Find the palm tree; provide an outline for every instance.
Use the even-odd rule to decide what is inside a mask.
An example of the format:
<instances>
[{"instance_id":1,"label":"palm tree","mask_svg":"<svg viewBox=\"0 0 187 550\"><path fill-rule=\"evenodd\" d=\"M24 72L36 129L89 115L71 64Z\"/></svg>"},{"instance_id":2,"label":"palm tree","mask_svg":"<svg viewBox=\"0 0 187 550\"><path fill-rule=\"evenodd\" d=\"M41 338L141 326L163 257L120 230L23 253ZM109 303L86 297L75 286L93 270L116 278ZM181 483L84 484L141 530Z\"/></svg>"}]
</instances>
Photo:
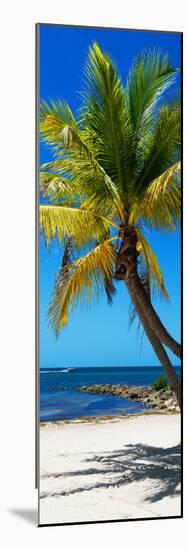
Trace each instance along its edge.
<instances>
[{"instance_id":1,"label":"palm tree","mask_svg":"<svg viewBox=\"0 0 187 550\"><path fill-rule=\"evenodd\" d=\"M115 290L115 282L124 281L137 314L160 362L164 367L180 403L180 384L163 345L167 346L179 357L181 352L180 346L166 330L152 305L151 296L155 290L168 299L159 263L145 236L145 228L172 231L176 229L180 215L181 206L180 189L180 111L178 102L167 104L161 103L161 97L175 79L177 71L171 68L167 57L158 52L145 52L134 61L125 89L110 58L95 42L90 49L85 71L85 87L82 97L82 107L76 120L69 106L59 101L43 102L41 106L41 138L53 148L54 160L42 166L40 180L42 194L50 198L50 203L40 206L40 228L48 242L57 236L65 245L66 257L71 243L71 259L63 264L58 274L49 309L50 324L58 335L61 328L67 324L69 312L85 300L90 301L104 287L110 303Z\"/></svg>"}]
</instances>

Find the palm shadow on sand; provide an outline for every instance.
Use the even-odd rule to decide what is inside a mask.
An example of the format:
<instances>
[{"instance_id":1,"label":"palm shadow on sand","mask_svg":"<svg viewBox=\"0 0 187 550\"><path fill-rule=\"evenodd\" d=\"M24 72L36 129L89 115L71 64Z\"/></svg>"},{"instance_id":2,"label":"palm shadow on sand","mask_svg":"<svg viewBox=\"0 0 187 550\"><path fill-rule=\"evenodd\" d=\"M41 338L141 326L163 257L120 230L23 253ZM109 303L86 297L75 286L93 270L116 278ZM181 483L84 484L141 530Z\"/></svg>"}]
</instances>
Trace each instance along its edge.
<instances>
[{"instance_id":1,"label":"palm shadow on sand","mask_svg":"<svg viewBox=\"0 0 187 550\"><path fill-rule=\"evenodd\" d=\"M41 499L50 496L67 496L85 491L90 491L94 489L118 487L137 481L142 481L149 479L154 481L153 491L145 496L144 501L153 503L166 497L180 495L181 467L181 454L180 445L168 448L156 447L140 444L129 444L118 450L96 454L84 460L90 467L63 473L46 474L42 477L59 478L75 478L84 476L84 484L66 491L57 491L52 493L44 492L40 495ZM93 482L93 475L102 475L102 481L97 481Z\"/></svg>"}]
</instances>

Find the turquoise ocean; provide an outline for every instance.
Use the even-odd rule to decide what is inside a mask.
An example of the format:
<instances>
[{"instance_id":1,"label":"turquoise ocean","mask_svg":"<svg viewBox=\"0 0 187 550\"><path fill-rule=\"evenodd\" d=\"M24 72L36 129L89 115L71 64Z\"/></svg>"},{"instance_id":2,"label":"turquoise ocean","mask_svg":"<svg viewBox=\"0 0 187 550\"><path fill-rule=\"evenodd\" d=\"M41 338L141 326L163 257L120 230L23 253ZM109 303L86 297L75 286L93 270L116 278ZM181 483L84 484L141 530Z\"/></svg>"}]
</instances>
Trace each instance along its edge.
<instances>
[{"instance_id":1,"label":"turquoise ocean","mask_svg":"<svg viewBox=\"0 0 187 550\"><path fill-rule=\"evenodd\" d=\"M44 368L40 370L40 419L42 422L58 420L75 419L85 417L110 415L144 413L151 406L110 395L82 393L79 391L81 386L95 384L123 384L141 386L150 386L160 376L164 374L162 367L114 367L80 368L71 369L71 367L53 368ZM177 375L180 368L176 367Z\"/></svg>"}]
</instances>

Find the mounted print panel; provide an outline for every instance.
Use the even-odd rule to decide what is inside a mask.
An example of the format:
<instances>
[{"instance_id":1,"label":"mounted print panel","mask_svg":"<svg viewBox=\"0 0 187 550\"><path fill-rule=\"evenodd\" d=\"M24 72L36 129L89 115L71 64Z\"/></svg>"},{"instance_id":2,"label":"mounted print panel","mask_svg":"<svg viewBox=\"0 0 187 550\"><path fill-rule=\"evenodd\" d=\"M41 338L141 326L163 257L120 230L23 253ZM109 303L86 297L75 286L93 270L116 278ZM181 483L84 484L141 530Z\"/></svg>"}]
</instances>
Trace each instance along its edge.
<instances>
[{"instance_id":1,"label":"mounted print panel","mask_svg":"<svg viewBox=\"0 0 187 550\"><path fill-rule=\"evenodd\" d=\"M182 37L181 33L38 24L36 28L37 42L37 244L38 322L37 345L37 481L39 496L39 525L65 524L182 517L181 479L181 420L182 402L181 381L182 377L181 354L181 209L181 121Z\"/></svg>"}]
</instances>

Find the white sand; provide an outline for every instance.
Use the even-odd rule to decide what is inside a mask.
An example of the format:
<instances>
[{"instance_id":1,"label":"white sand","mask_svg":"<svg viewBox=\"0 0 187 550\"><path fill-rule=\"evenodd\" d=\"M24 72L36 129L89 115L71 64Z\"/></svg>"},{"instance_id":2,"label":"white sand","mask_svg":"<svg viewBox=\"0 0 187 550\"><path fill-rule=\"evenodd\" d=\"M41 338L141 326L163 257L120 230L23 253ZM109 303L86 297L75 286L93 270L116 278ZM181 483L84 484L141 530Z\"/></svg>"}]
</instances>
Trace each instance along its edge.
<instances>
[{"instance_id":1,"label":"white sand","mask_svg":"<svg viewBox=\"0 0 187 550\"><path fill-rule=\"evenodd\" d=\"M51 523L64 523L135 518L140 518L170 516L180 516L180 414L173 415L149 415L129 417L122 419L109 420L101 423L50 423L41 427L40 434L40 471L41 475L40 492L40 524Z\"/></svg>"}]
</instances>

